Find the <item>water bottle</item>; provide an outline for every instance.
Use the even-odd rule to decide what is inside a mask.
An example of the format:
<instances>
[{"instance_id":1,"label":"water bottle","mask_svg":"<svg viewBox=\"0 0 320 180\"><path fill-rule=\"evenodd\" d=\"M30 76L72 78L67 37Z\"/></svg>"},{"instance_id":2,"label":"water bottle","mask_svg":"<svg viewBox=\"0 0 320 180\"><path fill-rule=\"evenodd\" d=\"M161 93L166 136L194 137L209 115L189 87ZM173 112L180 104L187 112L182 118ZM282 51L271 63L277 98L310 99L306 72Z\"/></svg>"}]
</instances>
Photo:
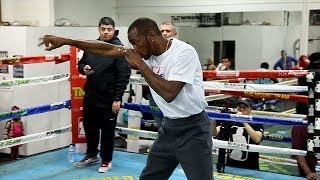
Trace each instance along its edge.
<instances>
[{"instance_id":1,"label":"water bottle","mask_svg":"<svg viewBox=\"0 0 320 180\"><path fill-rule=\"evenodd\" d=\"M70 163L74 163L74 147L72 143L69 147L68 154L68 160Z\"/></svg>"}]
</instances>

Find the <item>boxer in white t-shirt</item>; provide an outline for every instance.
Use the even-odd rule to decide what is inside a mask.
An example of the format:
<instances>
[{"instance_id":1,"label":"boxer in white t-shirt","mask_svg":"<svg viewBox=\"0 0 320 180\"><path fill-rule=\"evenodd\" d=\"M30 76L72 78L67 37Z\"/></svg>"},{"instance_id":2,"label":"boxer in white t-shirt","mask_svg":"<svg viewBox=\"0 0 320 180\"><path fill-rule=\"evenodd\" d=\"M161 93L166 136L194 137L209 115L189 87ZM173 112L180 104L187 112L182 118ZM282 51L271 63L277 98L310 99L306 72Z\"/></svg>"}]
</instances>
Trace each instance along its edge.
<instances>
[{"instance_id":1,"label":"boxer in white t-shirt","mask_svg":"<svg viewBox=\"0 0 320 180\"><path fill-rule=\"evenodd\" d=\"M47 50L51 50L66 45L71 45L103 56L120 57L125 56L129 63L140 71L151 89L151 91L156 103L164 115L164 121L159 131L159 136L155 141L149 153L146 166L140 176L141 180L149 179L153 180L160 179L169 179L176 167L180 163L188 179L195 180L209 180L213 179L212 160L212 144L211 123L204 109L207 105L204 95L204 90L202 72L201 66L198 55L194 48L190 45L175 38L169 40L163 37L155 21L148 18L139 18L132 23L128 30L128 39L134 48L130 49L106 43L87 41L74 40L48 35L44 36L40 45L45 44Z\"/></svg>"}]
</instances>

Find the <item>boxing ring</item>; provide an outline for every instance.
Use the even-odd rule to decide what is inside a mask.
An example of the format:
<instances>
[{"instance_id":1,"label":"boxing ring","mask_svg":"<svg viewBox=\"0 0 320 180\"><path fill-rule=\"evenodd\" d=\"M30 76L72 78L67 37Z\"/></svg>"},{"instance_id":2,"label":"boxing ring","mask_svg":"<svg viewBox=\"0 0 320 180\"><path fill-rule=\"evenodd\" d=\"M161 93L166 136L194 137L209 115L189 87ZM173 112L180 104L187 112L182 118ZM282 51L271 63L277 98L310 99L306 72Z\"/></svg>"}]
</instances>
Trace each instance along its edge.
<instances>
[{"instance_id":1,"label":"boxing ring","mask_svg":"<svg viewBox=\"0 0 320 180\"><path fill-rule=\"evenodd\" d=\"M139 176L146 162L147 155L129 152L124 149L115 150L113 160L113 167L111 171L100 175L97 171L99 164L82 168L76 168L67 160L68 148L59 149L31 156L15 161L1 165L0 170L0 179L48 179L111 180L115 179L120 180L130 180L139 179ZM73 143L84 142L79 130L81 110L79 96L83 95L79 89L81 83L72 80L82 78L74 70L70 69L70 74L59 74L47 76L30 78L0 81L0 88L5 88L36 85L71 80L71 94L74 99L12 111L0 113L0 121L10 119L14 117L21 117L65 109L71 109L73 115L72 124L68 126L28 135L12 139L0 141L0 149L22 144L30 143L51 138L58 136L62 136L66 133L72 131ZM277 77L290 78L305 77L308 72L303 70L297 70L293 71L274 71L270 72L266 71L260 72L256 75L252 75L254 71L250 71L214 72L204 71L204 77L221 78L236 78L239 80L225 81L205 82L206 93L211 93L206 97L207 101L219 100L233 96L245 96L255 98L273 99L269 103L275 103L279 100L291 100L303 102L308 102L308 96L289 94L287 93L293 93L310 91L308 87L290 86L295 84L296 80L284 82L271 86L265 85L263 86L251 84L240 83L244 78ZM286 126L299 125L309 125L310 121L303 120L306 116L297 114L253 111L252 115L238 115L218 112L222 107L209 106L206 110L210 119L226 121L245 122L250 122L271 125L282 125ZM305 179L300 177L269 172L258 171L238 168L226 167L224 173L220 173L216 172L216 165L214 164L214 175L215 179L289 179ZM307 155L307 151L259 145L244 144L213 139L213 156L217 154L218 148L233 149L239 149L239 150L291 155ZM127 150L132 151L133 148L138 148L144 144L150 145L157 136L157 132L138 130L146 125L155 126L153 121L144 120L140 118L129 119L140 128L129 128L117 127L115 131L119 134L128 135L127 142L138 144L139 145ZM54 61L60 63L70 59L70 66L76 67L78 50L72 47L70 54L1 59L2 62L15 63L32 63L35 61ZM134 103L123 103L122 107L131 111L155 114L161 114L158 108ZM260 155L260 161L271 163L282 164L295 167L297 171L296 160L283 158ZM273 134L266 133L264 136L265 140L273 141L281 143L291 143L291 138ZM178 166L172 175L170 179L174 180L187 179L180 165ZM132 76L129 82L136 85L147 85L143 78ZM75 160L78 161L84 157L84 154L75 154ZM146 138L149 141L139 141L139 137ZM78 88L78 92L74 90L74 86ZM236 110L231 108L232 112ZM309 152L313 150L308 149Z\"/></svg>"}]
</instances>

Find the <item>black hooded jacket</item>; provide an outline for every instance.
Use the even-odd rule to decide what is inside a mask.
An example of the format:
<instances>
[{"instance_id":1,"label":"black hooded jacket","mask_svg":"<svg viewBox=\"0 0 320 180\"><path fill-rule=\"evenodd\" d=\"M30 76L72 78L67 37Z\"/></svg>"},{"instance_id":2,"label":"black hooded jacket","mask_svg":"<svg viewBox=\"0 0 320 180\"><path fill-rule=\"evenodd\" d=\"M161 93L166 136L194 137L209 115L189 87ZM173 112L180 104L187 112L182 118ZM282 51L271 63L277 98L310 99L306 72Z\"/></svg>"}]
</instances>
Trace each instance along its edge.
<instances>
[{"instance_id":1,"label":"black hooded jacket","mask_svg":"<svg viewBox=\"0 0 320 180\"><path fill-rule=\"evenodd\" d=\"M111 108L113 101L121 101L125 90L129 81L130 76L131 72L130 66L125 58L115 58L99 56L90 52L85 51L82 58L78 63L78 69L80 73L85 75L83 69L86 65L90 65L94 73L88 76L84 87L85 93L83 105L93 105L97 107L106 108ZM118 37L114 36L111 40L105 42L117 45L122 45L122 44Z\"/></svg>"}]
</instances>

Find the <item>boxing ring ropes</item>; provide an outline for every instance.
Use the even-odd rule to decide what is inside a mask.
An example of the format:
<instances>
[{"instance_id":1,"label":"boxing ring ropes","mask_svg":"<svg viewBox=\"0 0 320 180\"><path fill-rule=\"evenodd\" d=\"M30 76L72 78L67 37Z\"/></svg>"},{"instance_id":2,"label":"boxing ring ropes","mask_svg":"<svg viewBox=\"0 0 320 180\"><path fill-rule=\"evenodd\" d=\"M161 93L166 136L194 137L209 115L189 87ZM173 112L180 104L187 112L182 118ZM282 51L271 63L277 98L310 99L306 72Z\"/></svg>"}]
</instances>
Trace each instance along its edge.
<instances>
[{"instance_id":1,"label":"boxing ring ropes","mask_svg":"<svg viewBox=\"0 0 320 180\"><path fill-rule=\"evenodd\" d=\"M279 125L308 125L308 131L309 135L307 151L293 149L272 147L266 146L224 141L213 139L213 153L217 154L217 148L234 149L245 151L304 156L314 153L318 160L320 159L320 121L319 114L320 110L319 97L320 87L319 78L320 74L318 70L279 70L275 71L203 71L204 78L212 78L227 79L217 81L205 82L205 92L215 94L206 97L207 101L219 100L233 96L243 96L247 97L284 100L290 100L309 103L309 111L308 116L296 114L255 111L250 115L244 115L221 113L219 111L222 107L210 107L206 110L210 119L216 120L240 122L246 122ZM0 121L10 119L16 117L21 117L54 111L64 108L69 108L72 112L72 125L56 129L11 139L0 141L0 149L36 141L52 138L72 130L72 143L84 142L84 139L77 138L79 132L78 130L80 113L82 101L78 101L80 93L74 90L83 85L85 80L77 71L76 64L79 59L78 54L79 50L71 46L70 53L64 54L0 59L1 64L23 64L47 62L53 61L57 63L61 63L70 60L70 73L30 78L7 80L0 81L0 88L2 89L23 86L27 86L59 82L60 81L71 80L71 100L33 107L19 110L0 113ZM308 86L296 86L293 89L291 85L296 84L296 79L279 83L275 85L262 85L237 83L245 79L268 78L297 78L300 77L307 77ZM131 128L116 127L116 133L130 135L132 140L138 140L133 142L139 143L138 137L153 139L157 138L157 132L148 131ZM123 103L122 107L129 110L137 111L154 114L161 114L160 110L156 107L149 106L131 103ZM296 165L296 160L260 155L260 159L282 164ZM290 142L291 138L287 137L277 136L270 134L264 134L266 140L285 142ZM130 83L138 85L147 85L142 77L131 76ZM134 117L134 121L138 119L139 127L149 122ZM286 94L298 92L308 92L309 96ZM82 82L73 81L80 78ZM278 100L272 100L273 103ZM130 141L129 135L127 140Z\"/></svg>"}]
</instances>

